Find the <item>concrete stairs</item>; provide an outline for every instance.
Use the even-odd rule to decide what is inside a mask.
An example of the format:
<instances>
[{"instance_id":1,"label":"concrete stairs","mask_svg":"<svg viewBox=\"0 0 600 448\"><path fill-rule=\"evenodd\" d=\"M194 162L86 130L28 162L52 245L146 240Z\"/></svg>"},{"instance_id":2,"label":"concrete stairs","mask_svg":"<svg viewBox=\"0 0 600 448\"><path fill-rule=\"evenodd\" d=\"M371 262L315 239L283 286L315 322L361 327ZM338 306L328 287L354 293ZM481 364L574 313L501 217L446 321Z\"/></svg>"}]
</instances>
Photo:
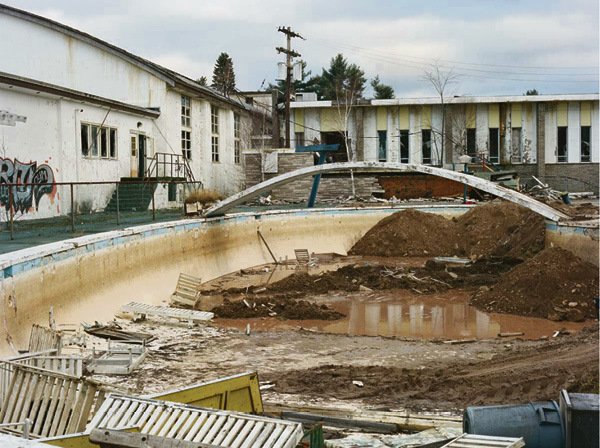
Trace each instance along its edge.
<instances>
[{"instance_id":1,"label":"concrete stairs","mask_svg":"<svg viewBox=\"0 0 600 448\"><path fill-rule=\"evenodd\" d=\"M118 185L119 205L119 211L147 211L152 201L152 197L156 189L156 183L137 183L143 179L137 178L122 178ZM117 208L117 190L116 188L105 210L108 212L116 212Z\"/></svg>"}]
</instances>

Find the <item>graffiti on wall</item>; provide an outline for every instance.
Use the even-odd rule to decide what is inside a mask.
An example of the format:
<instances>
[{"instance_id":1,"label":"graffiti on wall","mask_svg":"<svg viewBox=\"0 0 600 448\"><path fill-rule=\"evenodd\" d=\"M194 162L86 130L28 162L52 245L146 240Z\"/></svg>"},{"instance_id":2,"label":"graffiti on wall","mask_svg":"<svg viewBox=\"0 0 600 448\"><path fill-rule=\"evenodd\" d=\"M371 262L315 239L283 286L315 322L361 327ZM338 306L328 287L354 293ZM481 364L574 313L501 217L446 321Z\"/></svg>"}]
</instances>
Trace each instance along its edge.
<instances>
[{"instance_id":1,"label":"graffiti on wall","mask_svg":"<svg viewBox=\"0 0 600 448\"><path fill-rule=\"evenodd\" d=\"M4 207L7 212L10 212L11 205L15 212L27 213L33 209L35 203L35 210L38 210L40 201L44 195L48 195L52 200L56 192L55 180L52 168L46 164L38 164L34 161L27 163L20 162L19 160L0 157L0 207ZM5 184L19 184L12 187Z\"/></svg>"}]
</instances>

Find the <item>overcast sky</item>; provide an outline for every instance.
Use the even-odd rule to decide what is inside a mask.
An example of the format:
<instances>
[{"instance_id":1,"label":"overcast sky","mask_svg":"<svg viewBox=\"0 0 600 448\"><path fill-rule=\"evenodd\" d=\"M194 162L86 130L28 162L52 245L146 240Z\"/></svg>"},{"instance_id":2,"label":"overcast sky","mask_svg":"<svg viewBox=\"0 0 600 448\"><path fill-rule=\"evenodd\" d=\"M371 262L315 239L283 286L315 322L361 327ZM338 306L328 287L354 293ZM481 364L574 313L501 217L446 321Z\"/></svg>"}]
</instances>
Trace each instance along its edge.
<instances>
[{"instance_id":1,"label":"overcast sky","mask_svg":"<svg viewBox=\"0 0 600 448\"><path fill-rule=\"evenodd\" d=\"M378 74L383 82L393 86L398 97L435 96L434 90L422 77L424 70L435 61L445 70L452 69L460 76L449 93L460 95L491 95L522 94L528 89L536 89L542 93L597 93L599 57L599 0L454 0L448 1L360 0L116 0L0 0L9 5L51 18L86 32L195 79L205 74L210 81L215 60L223 50L233 58L238 89L257 90L275 79L277 72L277 62L284 59L274 48L285 45L284 35L277 32L278 25L290 26L307 40L294 39L293 48L300 53L314 74L319 73L335 54L341 53L364 70L369 80Z\"/></svg>"}]
</instances>

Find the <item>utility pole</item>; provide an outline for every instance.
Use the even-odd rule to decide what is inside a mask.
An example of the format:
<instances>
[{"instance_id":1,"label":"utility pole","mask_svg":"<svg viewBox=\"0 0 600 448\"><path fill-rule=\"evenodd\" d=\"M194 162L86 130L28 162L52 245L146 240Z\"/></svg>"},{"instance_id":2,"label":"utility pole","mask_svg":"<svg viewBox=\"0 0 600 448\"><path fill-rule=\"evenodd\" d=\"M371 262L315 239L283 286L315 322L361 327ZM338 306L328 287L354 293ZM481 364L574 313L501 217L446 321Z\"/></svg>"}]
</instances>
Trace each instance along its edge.
<instances>
[{"instance_id":1,"label":"utility pole","mask_svg":"<svg viewBox=\"0 0 600 448\"><path fill-rule=\"evenodd\" d=\"M295 32L289 27L284 27L280 26L277 31L286 35L287 41L287 48L277 47L276 50L280 53L286 54L286 72L285 111L285 145L288 149L290 146L290 108L291 92L293 61L293 57L300 57L300 54L291 49L291 38L298 38L305 40L301 35Z\"/></svg>"}]
</instances>

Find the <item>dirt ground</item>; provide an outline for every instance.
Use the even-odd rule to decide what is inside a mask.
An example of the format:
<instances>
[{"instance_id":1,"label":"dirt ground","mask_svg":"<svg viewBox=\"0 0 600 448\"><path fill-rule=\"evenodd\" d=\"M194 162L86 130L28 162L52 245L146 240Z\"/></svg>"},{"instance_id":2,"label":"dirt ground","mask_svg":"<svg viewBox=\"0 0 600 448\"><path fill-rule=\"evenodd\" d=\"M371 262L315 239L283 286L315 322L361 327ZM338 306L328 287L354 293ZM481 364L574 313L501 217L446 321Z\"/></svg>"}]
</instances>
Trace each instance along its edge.
<instances>
[{"instance_id":1,"label":"dirt ground","mask_svg":"<svg viewBox=\"0 0 600 448\"><path fill-rule=\"evenodd\" d=\"M535 215L511 204L497 201L476 208L453 221L438 216L411 211L400 212L381 221L352 248L355 256L334 260L330 269L309 267L283 273L278 271L277 281L272 282L268 267L238 273L234 281L219 278L204 288L201 301L204 310L213 298L221 301L210 306L220 318L211 324L192 328L153 321L123 324L130 329L155 333L159 339L149 344L149 355L139 370L127 378L99 378L131 393L150 393L248 371L258 371L262 383L269 382L273 386L262 393L266 402L321 406L351 406L364 409L424 411L446 411L457 414L468 405L505 404L556 399L562 387L572 392L599 393L598 321L592 298L598 295L598 270L568 252L557 249L543 249L544 223ZM333 323L349 317L336 312L334 300L347 293L357 308L374 305L376 326L381 324L384 312L389 326L393 309L377 305L391 296L411 316L402 325L413 325L413 316L433 325L433 312L426 317L418 298L429 296L439 310L443 304L456 308L464 329L471 330L465 319L464 304L447 303L447 294L457 290L476 307L475 330L491 320L489 312L504 312L503 318L518 320L530 316L544 317L544 325L552 331L539 340L487 336L443 342L443 338L431 341L403 337L357 336L314 331L302 319L331 319ZM464 256L474 261L466 265L431 260L433 256ZM224 328L224 318L244 323L237 328ZM269 277L252 282L250 272L262 272ZM278 323L264 331L258 331L260 323ZM444 318L438 320L442 327L455 324ZM582 331L563 332L559 330L576 327ZM407 255L423 257L416 262ZM580 324L559 321L585 321Z\"/></svg>"}]
</instances>

